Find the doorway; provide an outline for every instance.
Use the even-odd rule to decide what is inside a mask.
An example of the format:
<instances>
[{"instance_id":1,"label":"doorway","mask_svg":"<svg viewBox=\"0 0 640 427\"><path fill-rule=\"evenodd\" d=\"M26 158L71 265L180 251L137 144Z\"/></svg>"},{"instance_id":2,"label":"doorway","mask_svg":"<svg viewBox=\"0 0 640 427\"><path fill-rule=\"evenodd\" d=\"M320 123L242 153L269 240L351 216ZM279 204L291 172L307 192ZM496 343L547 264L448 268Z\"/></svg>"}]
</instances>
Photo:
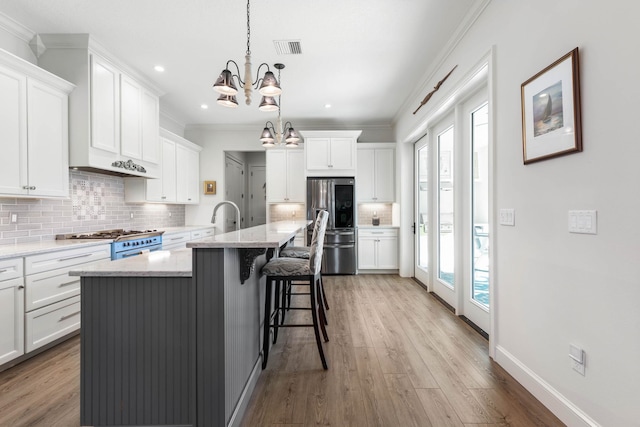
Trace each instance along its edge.
<instances>
[{"instance_id":1,"label":"doorway","mask_svg":"<svg viewBox=\"0 0 640 427\"><path fill-rule=\"evenodd\" d=\"M250 169L249 184L249 225L254 226L261 225L266 223L266 167L261 165L261 166L252 165L248 168Z\"/></svg>"},{"instance_id":2,"label":"doorway","mask_svg":"<svg viewBox=\"0 0 640 427\"><path fill-rule=\"evenodd\" d=\"M239 221L239 228L244 228L244 163L228 154L225 154L225 200L234 202L239 207L240 213L240 218L236 218L236 211L229 205L223 207L224 211L225 224L224 228L225 232L236 231L236 222Z\"/></svg>"}]
</instances>

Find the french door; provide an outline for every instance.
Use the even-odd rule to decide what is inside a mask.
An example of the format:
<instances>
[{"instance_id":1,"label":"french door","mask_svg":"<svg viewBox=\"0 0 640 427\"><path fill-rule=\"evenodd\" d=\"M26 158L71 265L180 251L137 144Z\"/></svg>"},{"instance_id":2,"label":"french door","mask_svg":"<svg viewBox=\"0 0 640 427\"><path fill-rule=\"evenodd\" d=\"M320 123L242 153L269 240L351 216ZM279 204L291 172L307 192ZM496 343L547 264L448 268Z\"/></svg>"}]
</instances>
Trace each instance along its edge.
<instances>
[{"instance_id":1,"label":"french door","mask_svg":"<svg viewBox=\"0 0 640 427\"><path fill-rule=\"evenodd\" d=\"M415 276L455 310L457 315L462 315L488 333L490 329L489 302L490 270L490 217L489 209L491 195L489 181L490 162L487 91L483 89L464 101L457 104L449 113L442 116L429 128L427 136L418 142L415 147L416 171L416 261Z\"/></svg>"}]
</instances>

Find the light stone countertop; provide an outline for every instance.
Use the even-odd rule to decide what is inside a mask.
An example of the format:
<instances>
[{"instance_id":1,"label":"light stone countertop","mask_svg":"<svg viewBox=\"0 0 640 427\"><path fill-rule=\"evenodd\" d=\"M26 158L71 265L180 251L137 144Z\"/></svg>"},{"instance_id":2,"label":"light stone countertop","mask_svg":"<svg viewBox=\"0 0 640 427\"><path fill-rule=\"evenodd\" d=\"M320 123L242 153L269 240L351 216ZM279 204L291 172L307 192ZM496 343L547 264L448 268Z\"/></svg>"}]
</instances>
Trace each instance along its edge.
<instances>
[{"instance_id":1,"label":"light stone countertop","mask_svg":"<svg viewBox=\"0 0 640 427\"><path fill-rule=\"evenodd\" d=\"M194 241L187 242L187 248L278 248L293 238L294 238L298 231L307 227L313 221L307 220L299 220L297 221L280 221L230 232Z\"/></svg>"},{"instance_id":2,"label":"light stone countertop","mask_svg":"<svg viewBox=\"0 0 640 427\"><path fill-rule=\"evenodd\" d=\"M0 245L0 260L26 256L71 249L107 244L111 243L112 239L87 239L83 240L49 240L31 243L23 243L12 245Z\"/></svg>"},{"instance_id":3,"label":"light stone countertop","mask_svg":"<svg viewBox=\"0 0 640 427\"><path fill-rule=\"evenodd\" d=\"M70 271L69 275L74 276L103 277L192 277L192 253L191 249L179 249L169 251L163 250L155 251L129 258L112 261L108 260L87 266L78 266L79 269Z\"/></svg>"},{"instance_id":4,"label":"light stone countertop","mask_svg":"<svg viewBox=\"0 0 640 427\"><path fill-rule=\"evenodd\" d=\"M375 226L368 224L370 225L358 225L357 228L360 229L399 229L399 226L397 225L383 225Z\"/></svg>"},{"instance_id":5,"label":"light stone countertop","mask_svg":"<svg viewBox=\"0 0 640 427\"><path fill-rule=\"evenodd\" d=\"M39 254L64 250L68 249L72 249L112 243L113 239L72 239L68 240L47 240L39 242L27 243L22 243L11 245L0 245L0 260ZM164 235L169 235L182 232L189 232L211 228L215 228L214 225L201 225L199 226L156 227L160 231L164 231Z\"/></svg>"}]
</instances>

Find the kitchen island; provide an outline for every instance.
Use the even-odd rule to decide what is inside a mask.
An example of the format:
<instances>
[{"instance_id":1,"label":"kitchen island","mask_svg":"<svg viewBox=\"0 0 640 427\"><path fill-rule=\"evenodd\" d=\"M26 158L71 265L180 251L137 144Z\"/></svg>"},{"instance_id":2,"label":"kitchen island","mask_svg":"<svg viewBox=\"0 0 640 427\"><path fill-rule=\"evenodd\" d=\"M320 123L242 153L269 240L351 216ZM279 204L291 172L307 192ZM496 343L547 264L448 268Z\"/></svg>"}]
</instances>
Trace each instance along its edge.
<instances>
[{"instance_id":1,"label":"kitchen island","mask_svg":"<svg viewBox=\"0 0 640 427\"><path fill-rule=\"evenodd\" d=\"M260 372L261 326L264 295L264 282L259 273L261 268L276 251L308 225L309 221L281 221L189 242L186 250L154 252L133 258L95 265L72 273L82 277L81 388L81 425L162 425L235 426L239 424Z\"/></svg>"}]
</instances>

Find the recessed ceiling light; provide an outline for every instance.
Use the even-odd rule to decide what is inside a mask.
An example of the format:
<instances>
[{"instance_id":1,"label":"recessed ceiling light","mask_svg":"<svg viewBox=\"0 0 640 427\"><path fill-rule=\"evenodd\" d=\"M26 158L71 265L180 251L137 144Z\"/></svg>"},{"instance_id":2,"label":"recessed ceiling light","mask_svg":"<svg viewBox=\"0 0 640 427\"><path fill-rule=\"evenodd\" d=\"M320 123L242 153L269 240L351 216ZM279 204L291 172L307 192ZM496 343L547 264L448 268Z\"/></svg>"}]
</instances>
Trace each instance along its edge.
<instances>
[{"instance_id":1,"label":"recessed ceiling light","mask_svg":"<svg viewBox=\"0 0 640 427\"><path fill-rule=\"evenodd\" d=\"M329 109L333 106L332 105L327 103L328 104L326 104L323 106L327 109Z\"/></svg>"},{"instance_id":2,"label":"recessed ceiling light","mask_svg":"<svg viewBox=\"0 0 640 427\"><path fill-rule=\"evenodd\" d=\"M208 109L208 105L206 104L201 104L201 109L206 109L204 110Z\"/></svg>"},{"instance_id":3,"label":"recessed ceiling light","mask_svg":"<svg viewBox=\"0 0 640 427\"><path fill-rule=\"evenodd\" d=\"M165 70L165 68L164 67L160 65L156 65L154 68L155 71L160 72L164 72Z\"/></svg>"}]
</instances>

